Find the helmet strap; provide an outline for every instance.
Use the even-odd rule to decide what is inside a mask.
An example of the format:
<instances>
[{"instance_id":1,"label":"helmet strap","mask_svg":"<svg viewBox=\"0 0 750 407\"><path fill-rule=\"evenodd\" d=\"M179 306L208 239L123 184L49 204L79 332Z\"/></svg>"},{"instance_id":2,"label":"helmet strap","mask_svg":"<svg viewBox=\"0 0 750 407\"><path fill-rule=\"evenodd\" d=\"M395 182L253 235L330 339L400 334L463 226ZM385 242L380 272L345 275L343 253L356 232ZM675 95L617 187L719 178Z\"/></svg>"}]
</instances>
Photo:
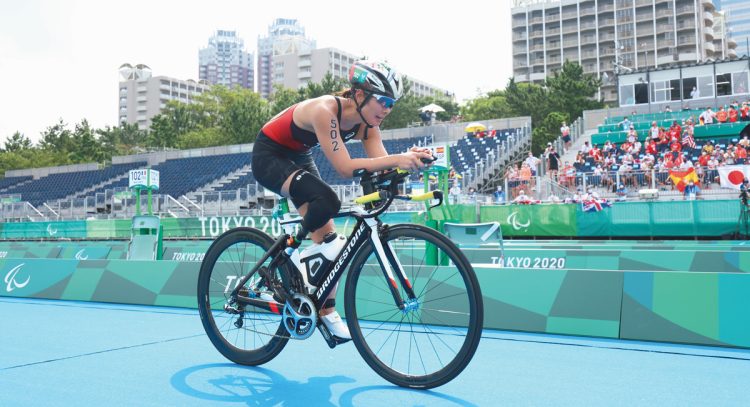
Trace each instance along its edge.
<instances>
[{"instance_id":1,"label":"helmet strap","mask_svg":"<svg viewBox=\"0 0 750 407\"><path fill-rule=\"evenodd\" d=\"M360 116L363 122L366 126L363 137L367 141L367 135L368 129L374 127L373 125L369 124L363 115L361 110L367 103L372 97L372 93L364 91L363 92L366 96L361 104L357 105L356 110ZM355 89L352 89L352 97L354 100L356 106L356 99L355 97L356 93Z\"/></svg>"}]
</instances>

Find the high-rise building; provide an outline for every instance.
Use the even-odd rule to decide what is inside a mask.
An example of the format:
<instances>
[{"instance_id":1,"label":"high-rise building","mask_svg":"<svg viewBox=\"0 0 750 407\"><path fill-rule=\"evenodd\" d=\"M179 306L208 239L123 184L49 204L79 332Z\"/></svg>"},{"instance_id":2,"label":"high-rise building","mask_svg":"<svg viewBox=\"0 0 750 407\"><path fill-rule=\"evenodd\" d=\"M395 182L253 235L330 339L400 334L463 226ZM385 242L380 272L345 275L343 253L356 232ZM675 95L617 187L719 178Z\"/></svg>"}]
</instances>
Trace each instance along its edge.
<instances>
[{"instance_id":1,"label":"high-rise building","mask_svg":"<svg viewBox=\"0 0 750 407\"><path fill-rule=\"evenodd\" d=\"M273 66L275 57L290 54L308 52L316 48L316 41L305 37L305 30L296 19L277 18L268 28L268 37L258 38L258 93L264 98L268 98L273 89L274 77Z\"/></svg>"},{"instance_id":2,"label":"high-rise building","mask_svg":"<svg viewBox=\"0 0 750 407\"><path fill-rule=\"evenodd\" d=\"M512 11L512 32L514 79L519 82L540 82L553 72L560 69L565 60L577 62L582 66L585 73L594 74L602 79L601 99L608 103L617 102L616 74L642 68L652 68L684 62L699 62L710 58L735 57L736 43L717 37L714 28L716 10L712 0L514 0Z\"/></svg>"},{"instance_id":3,"label":"high-rise building","mask_svg":"<svg viewBox=\"0 0 750 407\"><path fill-rule=\"evenodd\" d=\"M320 83L327 73L331 73L333 77L348 80L348 71L352 64L362 57L333 48L322 48L306 51L274 56L272 70L272 84L279 84L287 88L295 89L305 86L310 82ZM417 96L432 96L439 95L443 97L454 98L453 93L431 85L425 82L402 73L411 82L411 94Z\"/></svg>"},{"instance_id":4,"label":"high-rise building","mask_svg":"<svg viewBox=\"0 0 750 407\"><path fill-rule=\"evenodd\" d=\"M737 50L739 55L750 55L750 1L746 0L716 0L717 8L724 13L728 28L728 34L731 39L737 42Z\"/></svg>"},{"instance_id":5,"label":"high-rise building","mask_svg":"<svg viewBox=\"0 0 750 407\"><path fill-rule=\"evenodd\" d=\"M254 62L254 54L246 52L244 48L244 42L235 31L218 30L209 40L207 47L199 50L199 78L211 84L218 84L230 87L238 86L249 89L254 90L255 75Z\"/></svg>"},{"instance_id":6,"label":"high-rise building","mask_svg":"<svg viewBox=\"0 0 750 407\"><path fill-rule=\"evenodd\" d=\"M198 83L192 80L181 80L163 76L152 77L150 68L142 64L133 65L129 64L124 64L119 68L122 79L119 83L118 123L138 124L139 129L145 130L150 128L152 118L160 113L168 101L174 100L186 103L191 103L194 97L208 90L209 86L204 83Z\"/></svg>"}]
</instances>

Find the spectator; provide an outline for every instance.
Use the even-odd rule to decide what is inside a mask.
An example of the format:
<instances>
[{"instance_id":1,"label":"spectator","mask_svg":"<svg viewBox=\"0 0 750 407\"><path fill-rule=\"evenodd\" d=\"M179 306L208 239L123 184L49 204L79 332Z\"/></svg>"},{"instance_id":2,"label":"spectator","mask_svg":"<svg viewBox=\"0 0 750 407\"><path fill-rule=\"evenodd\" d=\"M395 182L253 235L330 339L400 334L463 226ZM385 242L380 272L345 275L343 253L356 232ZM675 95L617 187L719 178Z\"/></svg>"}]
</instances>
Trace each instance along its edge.
<instances>
[{"instance_id":1,"label":"spectator","mask_svg":"<svg viewBox=\"0 0 750 407\"><path fill-rule=\"evenodd\" d=\"M430 120L429 124L431 125L435 124L436 120L436 112L432 111L431 111L429 116Z\"/></svg>"},{"instance_id":2,"label":"spectator","mask_svg":"<svg viewBox=\"0 0 750 407\"><path fill-rule=\"evenodd\" d=\"M535 157L531 151L529 151L527 157L524 162L528 165L531 171L531 176L536 176L538 172L537 170L540 162L539 158Z\"/></svg>"},{"instance_id":3,"label":"spectator","mask_svg":"<svg viewBox=\"0 0 750 407\"><path fill-rule=\"evenodd\" d=\"M683 192L685 201L686 200L694 200L698 197L697 196L700 191L699 187L691 180L688 184L684 189Z\"/></svg>"},{"instance_id":4,"label":"spectator","mask_svg":"<svg viewBox=\"0 0 750 407\"><path fill-rule=\"evenodd\" d=\"M585 141L583 146L581 147L580 152L584 154L584 155L588 155L591 149L591 147L588 141Z\"/></svg>"},{"instance_id":5,"label":"spectator","mask_svg":"<svg viewBox=\"0 0 750 407\"><path fill-rule=\"evenodd\" d=\"M730 105L729 109L728 110L728 122L730 123L734 123L738 121L738 112L735 107L734 105Z\"/></svg>"},{"instance_id":6,"label":"spectator","mask_svg":"<svg viewBox=\"0 0 750 407\"><path fill-rule=\"evenodd\" d=\"M618 124L623 131L627 131L631 126L633 124L629 121L627 116L625 116L623 120L620 122Z\"/></svg>"},{"instance_id":7,"label":"spectator","mask_svg":"<svg viewBox=\"0 0 750 407\"><path fill-rule=\"evenodd\" d=\"M653 121L650 130L649 128L649 133L650 139L654 141L658 141L659 137L660 130L658 126L656 121Z\"/></svg>"},{"instance_id":8,"label":"spectator","mask_svg":"<svg viewBox=\"0 0 750 407\"><path fill-rule=\"evenodd\" d=\"M718 112L715 113L715 118L718 123L719 124L723 124L727 122L728 118L728 113L725 109L724 106L721 106Z\"/></svg>"},{"instance_id":9,"label":"spectator","mask_svg":"<svg viewBox=\"0 0 750 407\"><path fill-rule=\"evenodd\" d=\"M551 149L548 155L547 163L549 175L552 180L556 179L560 164L560 156L555 150L554 146L550 146Z\"/></svg>"},{"instance_id":10,"label":"spectator","mask_svg":"<svg viewBox=\"0 0 750 407\"><path fill-rule=\"evenodd\" d=\"M454 182L452 187L450 188L449 193L450 202L453 204L458 204L460 201L461 189L458 184L458 182Z\"/></svg>"},{"instance_id":11,"label":"spectator","mask_svg":"<svg viewBox=\"0 0 750 407\"><path fill-rule=\"evenodd\" d=\"M589 152L588 156L596 162L600 163L603 159L603 155L601 150L599 149L598 145L594 145Z\"/></svg>"},{"instance_id":12,"label":"spectator","mask_svg":"<svg viewBox=\"0 0 750 407\"><path fill-rule=\"evenodd\" d=\"M468 191L468 199L469 203L475 203L476 201L477 196L476 191L474 187L470 187Z\"/></svg>"},{"instance_id":13,"label":"spectator","mask_svg":"<svg viewBox=\"0 0 750 407\"><path fill-rule=\"evenodd\" d=\"M747 149L750 148L750 140L746 134L737 144Z\"/></svg>"},{"instance_id":14,"label":"spectator","mask_svg":"<svg viewBox=\"0 0 750 407\"><path fill-rule=\"evenodd\" d=\"M530 203L532 198L526 195L524 190L520 190L519 193L513 201L513 203Z\"/></svg>"},{"instance_id":15,"label":"spectator","mask_svg":"<svg viewBox=\"0 0 750 407\"><path fill-rule=\"evenodd\" d=\"M552 144L551 142L548 142L546 147L543 153L543 159L546 160L548 159L550 151L553 149Z\"/></svg>"},{"instance_id":16,"label":"spectator","mask_svg":"<svg viewBox=\"0 0 750 407\"><path fill-rule=\"evenodd\" d=\"M628 190L623 184L619 184L619 185L616 191L617 198L615 199L618 201L625 201L627 198Z\"/></svg>"},{"instance_id":17,"label":"spectator","mask_svg":"<svg viewBox=\"0 0 750 407\"><path fill-rule=\"evenodd\" d=\"M713 144L710 140L706 142L706 143L702 148L702 152L704 152L710 155L713 154L714 150L714 148Z\"/></svg>"},{"instance_id":18,"label":"spectator","mask_svg":"<svg viewBox=\"0 0 750 407\"><path fill-rule=\"evenodd\" d=\"M695 99L700 97L700 92L695 85L693 88L690 93L690 97L691 99Z\"/></svg>"},{"instance_id":19,"label":"spectator","mask_svg":"<svg viewBox=\"0 0 750 407\"><path fill-rule=\"evenodd\" d=\"M715 115L712 111L710 107L708 107L699 117L700 122L704 124L705 125L713 124Z\"/></svg>"},{"instance_id":20,"label":"spectator","mask_svg":"<svg viewBox=\"0 0 750 407\"><path fill-rule=\"evenodd\" d=\"M744 122L749 121L750 121L750 106L748 106L748 102L744 102L743 101L742 106L739 110L740 110L740 120Z\"/></svg>"},{"instance_id":21,"label":"spectator","mask_svg":"<svg viewBox=\"0 0 750 407\"><path fill-rule=\"evenodd\" d=\"M743 165L747 163L747 152L746 148L739 144L735 147L735 160L736 164L741 164Z\"/></svg>"},{"instance_id":22,"label":"spectator","mask_svg":"<svg viewBox=\"0 0 750 407\"><path fill-rule=\"evenodd\" d=\"M427 125L429 122L429 118L430 116L428 111L421 111L419 115L423 125Z\"/></svg>"},{"instance_id":23,"label":"spectator","mask_svg":"<svg viewBox=\"0 0 750 407\"><path fill-rule=\"evenodd\" d=\"M583 198L582 191L580 187L578 188L577 188L575 193L573 194L572 199L572 203L578 203L582 202Z\"/></svg>"},{"instance_id":24,"label":"spectator","mask_svg":"<svg viewBox=\"0 0 750 407\"><path fill-rule=\"evenodd\" d=\"M667 113L671 113L672 111L671 107L668 105L666 105L664 109L664 112Z\"/></svg>"},{"instance_id":25,"label":"spectator","mask_svg":"<svg viewBox=\"0 0 750 407\"><path fill-rule=\"evenodd\" d=\"M502 186L497 186L496 190L493 194L494 199L496 204L504 204L505 202L505 194L502 188Z\"/></svg>"},{"instance_id":26,"label":"spectator","mask_svg":"<svg viewBox=\"0 0 750 407\"><path fill-rule=\"evenodd\" d=\"M631 125L628 132L627 139L628 142L633 143L638 139L638 135L636 130L635 130L633 125Z\"/></svg>"},{"instance_id":27,"label":"spectator","mask_svg":"<svg viewBox=\"0 0 750 407\"><path fill-rule=\"evenodd\" d=\"M562 122L562 125L560 129L562 138L564 143L564 152L568 149L569 149L571 142L572 141L570 133L570 129L567 125L566 122Z\"/></svg>"},{"instance_id":28,"label":"spectator","mask_svg":"<svg viewBox=\"0 0 750 407\"><path fill-rule=\"evenodd\" d=\"M568 161L566 161L562 171L563 175L562 184L571 187L575 184L576 170L574 166Z\"/></svg>"}]
</instances>

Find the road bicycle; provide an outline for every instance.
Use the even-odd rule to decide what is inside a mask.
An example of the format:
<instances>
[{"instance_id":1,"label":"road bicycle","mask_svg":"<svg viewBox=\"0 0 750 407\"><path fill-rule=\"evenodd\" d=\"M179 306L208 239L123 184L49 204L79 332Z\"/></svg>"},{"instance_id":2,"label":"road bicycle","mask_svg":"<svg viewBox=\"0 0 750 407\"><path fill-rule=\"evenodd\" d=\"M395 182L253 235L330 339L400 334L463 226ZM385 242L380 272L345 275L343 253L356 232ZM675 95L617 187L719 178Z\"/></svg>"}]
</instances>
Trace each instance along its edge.
<instances>
[{"instance_id":1,"label":"road bicycle","mask_svg":"<svg viewBox=\"0 0 750 407\"><path fill-rule=\"evenodd\" d=\"M216 349L229 360L242 365L260 365L271 360L280 353L290 339L308 339L317 328L331 348L339 344L319 318L318 311L343 277L345 318L355 346L368 365L383 378L402 387L425 389L437 387L451 381L468 365L478 346L483 327L483 304L481 290L472 266L455 244L436 230L416 224L387 225L379 219L395 199L418 201L438 201L433 207L443 204L442 192L434 191L418 195L403 195L398 191L409 174L398 169L371 173L361 169L357 174L364 193L351 208L339 212L335 217L350 217L357 220L345 245L334 261L302 264L298 250L307 231L300 230L302 218L289 215L285 199L280 200L280 209L274 214L285 231L275 240L257 229L245 227L231 229L217 238L209 248L202 263L198 280L198 307L204 329Z\"/></svg>"}]
</instances>

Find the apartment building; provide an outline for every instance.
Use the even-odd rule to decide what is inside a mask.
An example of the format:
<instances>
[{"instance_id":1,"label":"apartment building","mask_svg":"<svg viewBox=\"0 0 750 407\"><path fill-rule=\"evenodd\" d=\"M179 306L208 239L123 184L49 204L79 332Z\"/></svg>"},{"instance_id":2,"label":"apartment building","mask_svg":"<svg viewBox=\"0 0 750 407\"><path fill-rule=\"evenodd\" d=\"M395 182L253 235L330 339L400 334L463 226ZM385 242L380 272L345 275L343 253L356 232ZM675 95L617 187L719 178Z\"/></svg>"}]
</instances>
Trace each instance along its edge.
<instances>
[{"instance_id":1,"label":"apartment building","mask_svg":"<svg viewBox=\"0 0 750 407\"><path fill-rule=\"evenodd\" d=\"M726 20L728 35L731 41L737 41L737 53L740 55L750 55L750 1L746 0L716 0L717 8L723 13Z\"/></svg>"},{"instance_id":2,"label":"apartment building","mask_svg":"<svg viewBox=\"0 0 750 407\"><path fill-rule=\"evenodd\" d=\"M258 85L257 92L264 98L268 98L273 89L275 75L273 66L275 57L285 55L297 53L307 53L316 48L316 42L310 39L305 36L305 28L295 19L277 18L269 27L267 36L258 39Z\"/></svg>"},{"instance_id":3,"label":"apartment building","mask_svg":"<svg viewBox=\"0 0 750 407\"><path fill-rule=\"evenodd\" d=\"M597 75L603 81L599 97L606 103L617 103L616 75L647 67L655 68L667 65L721 58L736 58L736 43L718 37L713 28L717 9L711 0L514 0L512 10L512 34L514 79L519 82L541 82L555 71L560 69L565 60L575 61L581 65L586 73Z\"/></svg>"},{"instance_id":4,"label":"apartment building","mask_svg":"<svg viewBox=\"0 0 750 407\"><path fill-rule=\"evenodd\" d=\"M120 68L121 80L119 84L118 123L138 124L139 129L146 130L150 128L152 118L160 113L168 101L174 100L189 104L198 95L208 90L210 86L204 82L200 83L192 80L181 80L164 76L152 76L150 68L146 65L140 64L134 66L130 64L123 64Z\"/></svg>"},{"instance_id":5,"label":"apartment building","mask_svg":"<svg viewBox=\"0 0 750 407\"><path fill-rule=\"evenodd\" d=\"M244 48L244 41L238 36L236 31L219 30L209 39L208 46L199 50L199 79L211 84L219 84L231 88L237 86L253 90L255 85L255 67L254 54L246 52Z\"/></svg>"}]
</instances>

